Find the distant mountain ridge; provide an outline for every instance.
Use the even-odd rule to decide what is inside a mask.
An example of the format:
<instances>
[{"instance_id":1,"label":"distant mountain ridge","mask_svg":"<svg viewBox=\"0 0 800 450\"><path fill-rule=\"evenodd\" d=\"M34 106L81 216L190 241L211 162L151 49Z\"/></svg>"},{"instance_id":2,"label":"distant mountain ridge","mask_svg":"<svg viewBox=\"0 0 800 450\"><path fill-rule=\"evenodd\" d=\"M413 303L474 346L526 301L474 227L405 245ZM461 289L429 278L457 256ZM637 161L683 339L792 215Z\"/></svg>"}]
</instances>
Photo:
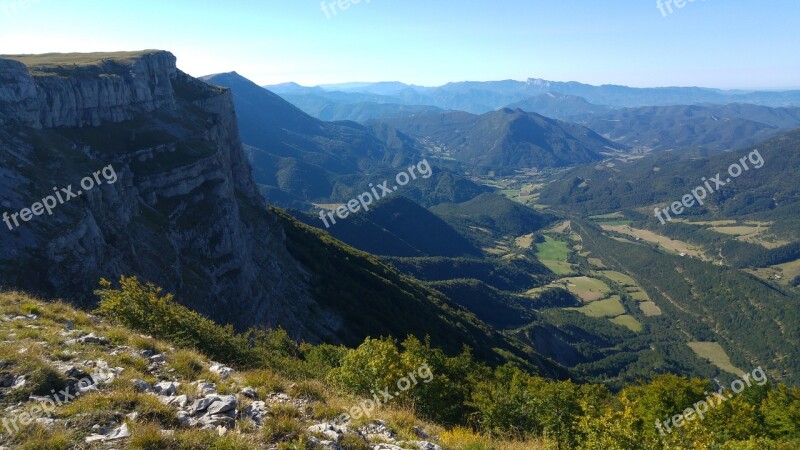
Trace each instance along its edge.
<instances>
[{"instance_id":1,"label":"distant mountain ridge","mask_svg":"<svg viewBox=\"0 0 800 450\"><path fill-rule=\"evenodd\" d=\"M563 167L575 164L602 160L604 154L625 148L608 140L585 127L552 119L533 113L507 108L477 116L464 112L447 112L384 120L383 122L403 132L428 143L428 147L435 147L442 156L456 159L472 169L483 172L511 173L516 170L531 168Z\"/></svg>"},{"instance_id":2,"label":"distant mountain ridge","mask_svg":"<svg viewBox=\"0 0 800 450\"><path fill-rule=\"evenodd\" d=\"M669 87L637 88L615 85L596 86L577 82L560 82L531 78L525 81L510 80L479 82L455 82L436 87L423 87L394 82L333 84L322 87L301 87L295 84L264 86L294 102L302 102L301 97L312 95L326 99L332 103L352 104L367 101L379 103L432 106L447 110L459 110L477 114L481 114L541 95L551 93L578 96L593 104L619 108L627 107L675 105L746 103L775 107L800 106L800 90L774 91L747 91L692 87Z\"/></svg>"},{"instance_id":3,"label":"distant mountain ridge","mask_svg":"<svg viewBox=\"0 0 800 450\"><path fill-rule=\"evenodd\" d=\"M701 148L717 152L745 147L778 135L800 126L800 108L794 107L773 108L749 104L732 103L727 105L693 105L653 106L621 109L598 114L585 113L573 116L572 120L582 124L608 138L632 147L656 151L684 148Z\"/></svg>"},{"instance_id":4,"label":"distant mountain ridge","mask_svg":"<svg viewBox=\"0 0 800 450\"><path fill-rule=\"evenodd\" d=\"M536 96L529 99L513 103L507 106L509 109L522 109L523 111L536 113L544 116L562 120L569 121L576 116L586 116L604 113L611 111L612 107L592 104L582 97L571 95L567 95L556 93L548 93Z\"/></svg>"}]
</instances>

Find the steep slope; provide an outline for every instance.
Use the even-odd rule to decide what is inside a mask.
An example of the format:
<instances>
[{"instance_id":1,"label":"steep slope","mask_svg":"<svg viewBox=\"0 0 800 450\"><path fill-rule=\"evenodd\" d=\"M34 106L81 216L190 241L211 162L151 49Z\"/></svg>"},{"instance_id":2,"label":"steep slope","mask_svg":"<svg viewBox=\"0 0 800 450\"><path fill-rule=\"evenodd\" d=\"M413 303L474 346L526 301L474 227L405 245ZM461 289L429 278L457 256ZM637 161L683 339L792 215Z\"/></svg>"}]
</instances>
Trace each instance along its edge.
<instances>
[{"instance_id":1,"label":"steep slope","mask_svg":"<svg viewBox=\"0 0 800 450\"><path fill-rule=\"evenodd\" d=\"M287 193L301 201L320 200L330 196L337 177L360 172L387 165L396 165L408 163L418 155L418 149L407 146L408 142L395 140L388 144L372 134L370 130L352 122L328 123L311 117L278 96L233 72L202 77L209 83L231 89L244 143L250 146L248 156L253 166L256 182L260 185ZM273 171L274 166L279 168L278 172ZM269 194L270 190L266 189L262 192Z\"/></svg>"},{"instance_id":2,"label":"steep slope","mask_svg":"<svg viewBox=\"0 0 800 450\"><path fill-rule=\"evenodd\" d=\"M440 149L445 156L452 157L481 172L494 171L502 173L511 173L515 170L531 168L561 167L603 159L601 153L621 148L588 129L520 110L505 109L478 116L461 112L451 112L385 120L385 122L403 132L417 137Z\"/></svg>"},{"instance_id":3,"label":"steep slope","mask_svg":"<svg viewBox=\"0 0 800 450\"><path fill-rule=\"evenodd\" d=\"M410 257L415 256L480 256L482 252L460 235L449 225L432 213L405 197L395 197L380 202L368 212L353 215L329 228L325 228L321 220L312 214L300 215L300 219L306 223L326 231L336 238L358 249L380 256Z\"/></svg>"},{"instance_id":4,"label":"steep slope","mask_svg":"<svg viewBox=\"0 0 800 450\"><path fill-rule=\"evenodd\" d=\"M307 275L285 249L283 233L274 216L259 212L260 201L241 147L229 92L207 86L175 69L175 57L166 52L150 51L138 53L33 56L2 60L7 90L25 93L34 115L16 114L15 97L2 96L3 121L17 124L0 130L2 178L0 188L3 210L13 213L53 193L53 187L70 187L78 193L82 178L106 166L106 177L97 187L62 205L50 216L45 215L0 234L3 253L0 260L3 284L87 302L100 277L135 273L170 290L199 310L232 324L282 323L300 335L318 338L334 334L335 322L325 326L322 314L309 329L297 312L315 303L305 288Z\"/></svg>"}]
</instances>

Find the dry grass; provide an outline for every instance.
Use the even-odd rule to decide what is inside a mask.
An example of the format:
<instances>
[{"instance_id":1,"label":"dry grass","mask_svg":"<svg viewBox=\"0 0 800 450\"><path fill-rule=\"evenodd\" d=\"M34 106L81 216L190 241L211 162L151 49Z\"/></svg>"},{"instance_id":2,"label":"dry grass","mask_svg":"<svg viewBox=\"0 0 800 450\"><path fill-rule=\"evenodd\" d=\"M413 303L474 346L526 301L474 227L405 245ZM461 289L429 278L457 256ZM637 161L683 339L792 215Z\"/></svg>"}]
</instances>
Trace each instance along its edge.
<instances>
[{"instance_id":1,"label":"dry grass","mask_svg":"<svg viewBox=\"0 0 800 450\"><path fill-rule=\"evenodd\" d=\"M600 225L604 231L612 231L626 235L659 245L668 250L677 253L683 253L697 258L706 259L701 250L682 241L671 239L648 230L636 229L626 225L619 225L615 226L607 225Z\"/></svg>"},{"instance_id":2,"label":"dry grass","mask_svg":"<svg viewBox=\"0 0 800 450\"><path fill-rule=\"evenodd\" d=\"M691 342L687 345L700 357L708 360L720 369L735 375L740 375L745 372L734 366L731 362L727 354L720 344L713 342Z\"/></svg>"},{"instance_id":3,"label":"dry grass","mask_svg":"<svg viewBox=\"0 0 800 450\"><path fill-rule=\"evenodd\" d=\"M662 311L657 305L657 304L651 301L647 301L643 302L640 302L638 305L640 309L645 316L651 317L658 316L662 315Z\"/></svg>"}]
</instances>

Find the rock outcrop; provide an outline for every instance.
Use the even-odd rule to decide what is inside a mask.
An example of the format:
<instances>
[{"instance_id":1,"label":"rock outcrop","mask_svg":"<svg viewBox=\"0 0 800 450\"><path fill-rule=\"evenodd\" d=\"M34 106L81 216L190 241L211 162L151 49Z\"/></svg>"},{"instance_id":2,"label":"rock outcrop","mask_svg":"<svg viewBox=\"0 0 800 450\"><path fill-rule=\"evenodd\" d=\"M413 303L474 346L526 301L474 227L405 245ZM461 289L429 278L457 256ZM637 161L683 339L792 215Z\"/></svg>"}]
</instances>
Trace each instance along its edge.
<instances>
[{"instance_id":1,"label":"rock outcrop","mask_svg":"<svg viewBox=\"0 0 800 450\"><path fill-rule=\"evenodd\" d=\"M308 275L286 250L284 232L276 217L264 209L242 149L230 92L190 77L176 68L174 55L160 50L137 53L0 57L0 209L11 214L30 207L59 188L71 185L77 193L83 177L92 177L98 168L112 167L114 181L94 175L97 186L55 208L52 215L43 214L12 228L0 222L0 284L86 302L94 301L91 293L101 278L115 279L122 275L137 275L177 294L178 299L221 322L232 323L238 327L282 325L295 336L314 341L333 337L339 325L336 314L317 307L309 292ZM319 310L321 321L307 315L310 309Z\"/></svg>"},{"instance_id":2,"label":"rock outcrop","mask_svg":"<svg viewBox=\"0 0 800 450\"><path fill-rule=\"evenodd\" d=\"M0 123L13 123L35 127L68 127L99 126L106 122L119 122L132 119L139 114L154 111L161 108L175 108L175 100L171 81L177 77L176 60L171 53L159 51L147 52L75 55L71 58L55 55L20 56L0 60ZM25 63L34 65L35 71L32 75ZM94 65L85 62L95 60Z\"/></svg>"}]
</instances>

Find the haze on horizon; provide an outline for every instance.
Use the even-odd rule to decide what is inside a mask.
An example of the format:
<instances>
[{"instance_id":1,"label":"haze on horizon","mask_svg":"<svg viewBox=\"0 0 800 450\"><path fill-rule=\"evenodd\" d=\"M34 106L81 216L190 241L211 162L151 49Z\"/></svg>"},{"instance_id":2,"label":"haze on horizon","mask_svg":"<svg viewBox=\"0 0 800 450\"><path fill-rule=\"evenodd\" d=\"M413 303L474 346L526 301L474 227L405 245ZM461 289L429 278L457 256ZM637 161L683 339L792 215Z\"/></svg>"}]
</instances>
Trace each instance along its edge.
<instances>
[{"instance_id":1,"label":"haze on horizon","mask_svg":"<svg viewBox=\"0 0 800 450\"><path fill-rule=\"evenodd\" d=\"M173 51L181 69L195 76L234 71L262 85L295 82L307 86L354 82L399 81L420 86L438 86L451 82L539 78L554 81L576 81L592 85L611 84L639 87L692 86L727 89L800 89L800 61L780 49L800 47L800 34L796 30L796 20L800 15L800 3L793 0L776 0L765 3L742 0L686 0L684 7L660 10L654 1L627 0L578 4L540 0L508 0L501 8L485 2L444 0L439 2L364 0L333 12L328 0L324 8L318 0L234 0L230 2L176 0L167 4L151 0L123 3L94 0L0 0L0 54L112 51L155 48Z\"/></svg>"}]
</instances>

